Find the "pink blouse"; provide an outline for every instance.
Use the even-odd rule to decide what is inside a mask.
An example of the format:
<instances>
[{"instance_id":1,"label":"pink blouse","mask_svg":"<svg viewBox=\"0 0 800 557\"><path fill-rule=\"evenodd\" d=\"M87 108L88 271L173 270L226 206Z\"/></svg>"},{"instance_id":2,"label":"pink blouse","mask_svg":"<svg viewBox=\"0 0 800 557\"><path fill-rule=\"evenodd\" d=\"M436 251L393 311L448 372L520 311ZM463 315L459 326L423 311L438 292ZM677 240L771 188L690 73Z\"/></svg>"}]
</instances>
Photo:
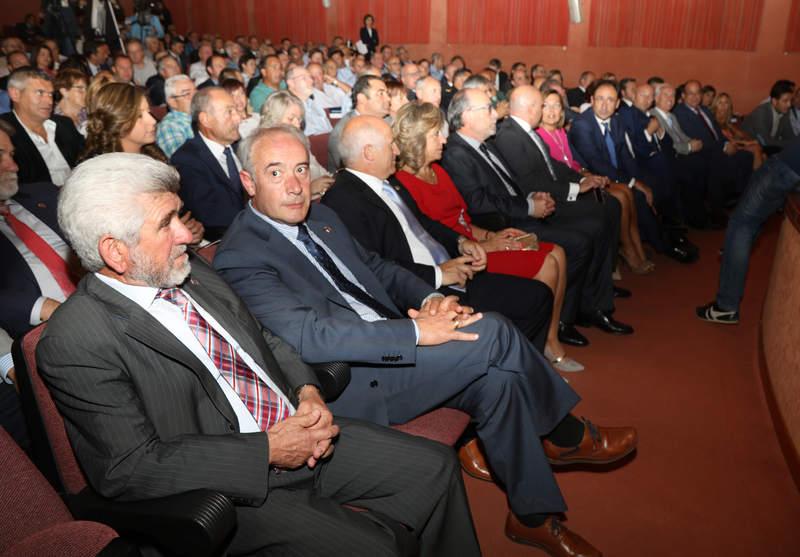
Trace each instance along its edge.
<instances>
[{"instance_id":1,"label":"pink blouse","mask_svg":"<svg viewBox=\"0 0 800 557\"><path fill-rule=\"evenodd\" d=\"M536 130L537 133L549 147L551 156L556 160L563 163L577 171L581 171L581 165L574 160L568 141L566 131L562 128L558 129L553 132L549 132L540 126Z\"/></svg>"}]
</instances>

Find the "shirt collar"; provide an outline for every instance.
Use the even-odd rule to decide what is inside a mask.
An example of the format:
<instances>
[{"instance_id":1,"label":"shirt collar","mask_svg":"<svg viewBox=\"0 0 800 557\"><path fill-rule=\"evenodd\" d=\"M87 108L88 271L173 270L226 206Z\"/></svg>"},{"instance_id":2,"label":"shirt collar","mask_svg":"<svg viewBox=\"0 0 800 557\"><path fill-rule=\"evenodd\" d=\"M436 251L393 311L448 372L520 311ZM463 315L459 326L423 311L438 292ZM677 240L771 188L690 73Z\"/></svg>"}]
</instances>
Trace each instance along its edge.
<instances>
[{"instance_id":1,"label":"shirt collar","mask_svg":"<svg viewBox=\"0 0 800 557\"><path fill-rule=\"evenodd\" d=\"M520 125L526 133L530 134L533 130L530 124L526 121L514 115L510 115L511 118Z\"/></svg>"},{"instance_id":2,"label":"shirt collar","mask_svg":"<svg viewBox=\"0 0 800 557\"><path fill-rule=\"evenodd\" d=\"M198 133L215 158L219 159L224 156L226 146L219 143L208 138L204 134Z\"/></svg>"},{"instance_id":3,"label":"shirt collar","mask_svg":"<svg viewBox=\"0 0 800 557\"><path fill-rule=\"evenodd\" d=\"M479 150L482 143L482 142L479 141L460 132L457 132L460 137L471 146L474 150Z\"/></svg>"},{"instance_id":4,"label":"shirt collar","mask_svg":"<svg viewBox=\"0 0 800 557\"><path fill-rule=\"evenodd\" d=\"M98 272L94 272L95 276L102 282L109 286L119 293L146 310L150 308L158 293L159 289L154 287L133 285L127 284Z\"/></svg>"},{"instance_id":5,"label":"shirt collar","mask_svg":"<svg viewBox=\"0 0 800 557\"><path fill-rule=\"evenodd\" d=\"M664 111L657 107L654 107L654 110L658 112L662 117L668 121L671 119L670 116L670 114Z\"/></svg>"},{"instance_id":6,"label":"shirt collar","mask_svg":"<svg viewBox=\"0 0 800 557\"><path fill-rule=\"evenodd\" d=\"M611 118L604 120L600 118L595 114L594 117L596 121L601 128L602 129L606 123L608 123L610 127Z\"/></svg>"},{"instance_id":7,"label":"shirt collar","mask_svg":"<svg viewBox=\"0 0 800 557\"><path fill-rule=\"evenodd\" d=\"M633 106L633 102L628 99L624 98L620 99L629 107L631 107Z\"/></svg>"},{"instance_id":8,"label":"shirt collar","mask_svg":"<svg viewBox=\"0 0 800 557\"><path fill-rule=\"evenodd\" d=\"M383 185L385 181L381 179L366 173L347 168L346 170L362 180L372 190L378 195L382 195Z\"/></svg>"},{"instance_id":9,"label":"shirt collar","mask_svg":"<svg viewBox=\"0 0 800 557\"><path fill-rule=\"evenodd\" d=\"M255 215L273 227L285 237L291 240L297 240L298 236L298 229L297 225L290 225L276 221L267 216L262 213L252 205L252 201L248 201L248 209L252 211Z\"/></svg>"},{"instance_id":10,"label":"shirt collar","mask_svg":"<svg viewBox=\"0 0 800 557\"><path fill-rule=\"evenodd\" d=\"M43 124L44 129L48 135L48 137L52 137L54 135L56 128L56 123L51 119L46 119ZM27 127L14 109L13 113L17 120L29 136L34 135L38 135Z\"/></svg>"}]
</instances>

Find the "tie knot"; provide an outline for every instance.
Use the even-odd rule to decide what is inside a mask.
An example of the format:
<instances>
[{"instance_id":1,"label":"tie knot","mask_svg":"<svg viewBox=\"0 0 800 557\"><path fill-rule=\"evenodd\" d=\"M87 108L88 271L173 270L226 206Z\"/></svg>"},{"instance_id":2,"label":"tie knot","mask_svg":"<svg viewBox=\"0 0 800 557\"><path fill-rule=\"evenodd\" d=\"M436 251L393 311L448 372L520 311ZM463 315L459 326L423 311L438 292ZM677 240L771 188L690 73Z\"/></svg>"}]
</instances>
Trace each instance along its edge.
<instances>
[{"instance_id":1,"label":"tie knot","mask_svg":"<svg viewBox=\"0 0 800 557\"><path fill-rule=\"evenodd\" d=\"M482 142L479 146L479 149L484 153L488 155L488 148L485 143Z\"/></svg>"},{"instance_id":2,"label":"tie knot","mask_svg":"<svg viewBox=\"0 0 800 557\"><path fill-rule=\"evenodd\" d=\"M169 288L160 288L156 296L157 299L161 299L180 307L185 307L189 301L187 297L179 287L173 287Z\"/></svg>"}]
</instances>

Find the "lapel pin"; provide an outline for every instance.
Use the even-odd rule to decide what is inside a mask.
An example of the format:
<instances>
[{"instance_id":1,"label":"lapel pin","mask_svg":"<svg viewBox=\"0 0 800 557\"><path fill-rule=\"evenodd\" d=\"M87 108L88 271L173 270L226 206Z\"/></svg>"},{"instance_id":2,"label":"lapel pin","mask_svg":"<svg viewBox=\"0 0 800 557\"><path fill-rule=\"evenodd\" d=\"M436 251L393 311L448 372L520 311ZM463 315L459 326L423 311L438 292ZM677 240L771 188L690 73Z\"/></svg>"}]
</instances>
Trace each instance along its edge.
<instances>
[{"instance_id":1,"label":"lapel pin","mask_svg":"<svg viewBox=\"0 0 800 557\"><path fill-rule=\"evenodd\" d=\"M42 208L43 209L47 207L46 203L42 202L38 202L37 205L38 208Z\"/></svg>"},{"instance_id":2,"label":"lapel pin","mask_svg":"<svg viewBox=\"0 0 800 557\"><path fill-rule=\"evenodd\" d=\"M331 233L332 232L332 228L331 227L326 225L327 226L323 226L323 231L327 233Z\"/></svg>"},{"instance_id":3,"label":"lapel pin","mask_svg":"<svg viewBox=\"0 0 800 557\"><path fill-rule=\"evenodd\" d=\"M194 285L198 285L199 284L198 281L193 278L190 278L190 284Z\"/></svg>"}]
</instances>

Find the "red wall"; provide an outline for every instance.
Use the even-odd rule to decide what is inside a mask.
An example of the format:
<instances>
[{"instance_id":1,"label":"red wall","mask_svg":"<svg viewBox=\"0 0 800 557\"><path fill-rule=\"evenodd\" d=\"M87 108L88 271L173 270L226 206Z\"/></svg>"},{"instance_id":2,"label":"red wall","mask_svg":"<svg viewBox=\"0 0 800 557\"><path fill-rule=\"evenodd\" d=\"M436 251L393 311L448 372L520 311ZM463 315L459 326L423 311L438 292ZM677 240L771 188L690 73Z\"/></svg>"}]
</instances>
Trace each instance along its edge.
<instances>
[{"instance_id":1,"label":"red wall","mask_svg":"<svg viewBox=\"0 0 800 557\"><path fill-rule=\"evenodd\" d=\"M409 0L409 5L430 10L427 16L414 9L414 19L423 23L412 26L398 21L396 11L384 7L401 0L331 0L331 8L321 9L322 0L305 0L289 3L299 10L311 12L326 21L305 22L294 13L268 10L274 0L167 0L180 32L190 28L203 32L218 32L227 36L253 33L276 40L283 36L282 29L297 29L298 38L326 41L354 26L344 26L344 14L353 13L353 5L366 6L382 16L378 26L381 35L391 25L393 35L400 29L408 29L409 36L420 37L419 27L428 28L428 43L406 44L413 57L426 57L437 50L448 57L458 53L464 56L471 67L480 68L492 57L500 57L507 69L514 61L536 62L561 69L568 85L573 84L582 70L590 69L596 72L613 71L619 77L630 76L645 79L654 73L676 83L696 77L732 94L738 110L746 112L766 96L773 81L778 78L788 78L800 82L800 52L786 53L785 48L800 48L800 0L765 0L755 47L753 51L589 47L589 20L593 0L582 0L584 20L581 24L568 24L566 46L448 44L448 21L463 19L448 13L449 6L469 6L475 2L455 2L447 0ZM33 8L34 0L24 1L0 0L0 25L14 24ZM506 0L486 0L487 4L504 6L517 4ZM132 0L122 0L128 11Z\"/></svg>"}]
</instances>

